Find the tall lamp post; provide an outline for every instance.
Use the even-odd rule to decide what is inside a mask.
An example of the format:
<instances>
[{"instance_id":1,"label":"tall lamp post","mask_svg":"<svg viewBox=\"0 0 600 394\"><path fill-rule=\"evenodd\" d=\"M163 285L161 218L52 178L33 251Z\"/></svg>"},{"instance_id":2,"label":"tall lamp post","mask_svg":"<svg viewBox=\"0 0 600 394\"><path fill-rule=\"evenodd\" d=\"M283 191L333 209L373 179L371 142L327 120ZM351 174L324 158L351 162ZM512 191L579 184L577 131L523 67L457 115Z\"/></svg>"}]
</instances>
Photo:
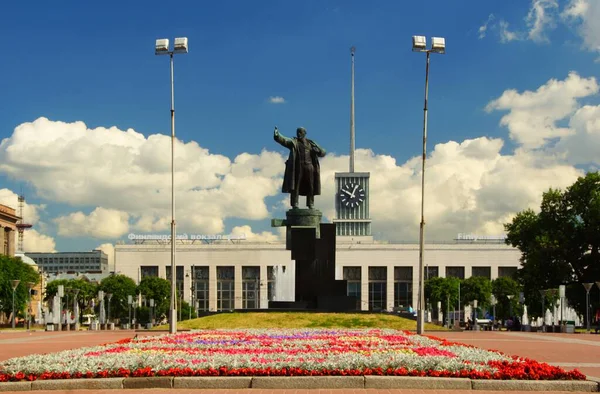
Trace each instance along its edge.
<instances>
[{"instance_id":1,"label":"tall lamp post","mask_svg":"<svg viewBox=\"0 0 600 394\"><path fill-rule=\"evenodd\" d=\"M175 242L176 238L175 223L175 210L174 187L174 154L175 132L174 86L174 54L188 53L188 38L175 38L174 43L174 50L170 52L168 39L156 39L155 50L156 55L170 55L170 71L171 93L171 185L171 275L171 294L170 311L169 332L172 334L177 332L177 318L175 268Z\"/></svg>"},{"instance_id":2,"label":"tall lamp post","mask_svg":"<svg viewBox=\"0 0 600 394\"><path fill-rule=\"evenodd\" d=\"M16 289L18 286L20 282L20 280L13 280L11 281L13 293L12 294L12 327L13 329L16 327L16 323L15 304L15 295Z\"/></svg>"},{"instance_id":3,"label":"tall lamp post","mask_svg":"<svg viewBox=\"0 0 600 394\"><path fill-rule=\"evenodd\" d=\"M426 67L425 90L424 111L423 134L422 161L421 198L421 209L419 259L419 279L417 317L417 334L423 334L425 320L424 315L425 311L424 288L424 227L425 223L424 218L424 196L425 174L426 150L427 131L428 97L429 75L430 54L433 53L445 54L445 38L433 37L431 48L427 49L426 36L412 36L412 48L413 52L426 52Z\"/></svg>"},{"instance_id":4,"label":"tall lamp post","mask_svg":"<svg viewBox=\"0 0 600 394\"><path fill-rule=\"evenodd\" d=\"M583 283L583 285L586 291L586 329L587 333L590 333L590 327L589 308L589 294L591 289L594 284L595 283Z\"/></svg>"}]
</instances>

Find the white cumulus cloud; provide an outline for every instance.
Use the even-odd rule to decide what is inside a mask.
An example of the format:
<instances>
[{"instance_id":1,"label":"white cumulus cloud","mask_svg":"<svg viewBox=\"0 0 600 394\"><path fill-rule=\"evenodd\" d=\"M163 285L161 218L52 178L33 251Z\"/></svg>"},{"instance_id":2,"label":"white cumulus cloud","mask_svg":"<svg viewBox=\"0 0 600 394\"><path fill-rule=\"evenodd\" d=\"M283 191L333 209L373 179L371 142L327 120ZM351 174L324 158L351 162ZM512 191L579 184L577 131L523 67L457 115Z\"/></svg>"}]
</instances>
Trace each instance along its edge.
<instances>
[{"instance_id":1,"label":"white cumulus cloud","mask_svg":"<svg viewBox=\"0 0 600 394\"><path fill-rule=\"evenodd\" d=\"M113 272L115 271L114 262L114 245L110 243L104 243L95 248L95 250L100 250L107 254L108 258L108 262L109 272Z\"/></svg>"},{"instance_id":2,"label":"white cumulus cloud","mask_svg":"<svg viewBox=\"0 0 600 394\"><path fill-rule=\"evenodd\" d=\"M582 105L580 100L598 95L599 88L596 80L572 72L563 79L549 79L536 89L525 91L508 89L489 102L486 110L504 112L501 122L516 145L512 151L506 151L504 139L482 137L436 144L428 154L425 193L425 211L427 240L449 240L461 231L494 234L503 233L503 225L524 208L537 208L543 192L551 188L563 188L573 183L584 171L574 165L600 166L600 106ZM22 124L0 144L0 171L27 182L50 203L70 204L75 212L56 218L59 235L116 239L129 232L168 233L170 220L170 165L158 157L168 157L168 145L161 135L144 136L132 130L104 129L89 129L80 122L66 123L40 118L34 122ZM231 160L223 156L210 153L195 142L178 143L177 153L176 164L177 228L179 233L217 234L226 232L224 222L227 218L267 222L273 215L265 203L266 197L275 196L287 207L290 196L280 194L285 158L277 152L243 153ZM369 149L357 149L355 160L356 171L370 172L370 212L376 239L414 241L418 239L421 196L421 159L419 155L400 162L391 156L379 154ZM347 171L348 156L329 154L321 160L322 195L315 199L316 207L322 210L326 219L334 219L335 184L334 173ZM250 241L271 242L283 239L283 229L254 230L247 224L229 230L234 234L245 234ZM50 153L37 162L20 153L42 148Z\"/></svg>"},{"instance_id":3,"label":"white cumulus cloud","mask_svg":"<svg viewBox=\"0 0 600 394\"><path fill-rule=\"evenodd\" d=\"M16 179L22 179L33 185L38 193L51 201L82 207L99 207L92 213L78 212L56 219L61 235L85 234L103 238L117 236L127 231L127 214L132 229L143 231L169 231L171 193L170 186L170 137L163 135L151 135L147 137L131 129L124 131L114 127L89 129L83 122L69 123L40 118L32 122L24 123L18 126L10 137L0 142L0 171ZM224 218L235 217L251 220L264 219L269 215L264 199L277 194L280 186L276 177L283 172L284 160L279 153L264 151L258 154L241 154L233 160L221 155L211 153L194 142L183 143L177 140L175 161L176 209L178 230L209 234L224 232ZM117 227L90 225L101 214Z\"/></svg>"},{"instance_id":4,"label":"white cumulus cloud","mask_svg":"<svg viewBox=\"0 0 600 394\"><path fill-rule=\"evenodd\" d=\"M88 237L110 239L117 238L125 234L129 231L129 214L119 210L97 207L88 216L80 211L56 218L54 220L58 227L58 234L62 236L73 237Z\"/></svg>"},{"instance_id":5,"label":"white cumulus cloud","mask_svg":"<svg viewBox=\"0 0 600 394\"><path fill-rule=\"evenodd\" d=\"M498 98L488 103L486 110L490 111L494 110L509 111L502 119L501 123L508 128L511 138L528 148L537 148L547 143L550 139L567 136L573 132L570 128L559 126L558 122L573 115L579 106L577 100L597 93L599 88L595 78L582 78L576 72L571 72L565 80L561 81L554 79L550 80L535 91L527 91L520 93L514 89L507 90Z\"/></svg>"},{"instance_id":6,"label":"white cumulus cloud","mask_svg":"<svg viewBox=\"0 0 600 394\"><path fill-rule=\"evenodd\" d=\"M287 101L283 98L285 97L277 96L272 96L268 98L269 103L276 104L282 104L286 102Z\"/></svg>"},{"instance_id":7,"label":"white cumulus cloud","mask_svg":"<svg viewBox=\"0 0 600 394\"><path fill-rule=\"evenodd\" d=\"M561 15L567 24L574 27L583 40L583 47L592 52L600 52L600 3L596 0L570 0L568 4L563 11Z\"/></svg>"}]
</instances>

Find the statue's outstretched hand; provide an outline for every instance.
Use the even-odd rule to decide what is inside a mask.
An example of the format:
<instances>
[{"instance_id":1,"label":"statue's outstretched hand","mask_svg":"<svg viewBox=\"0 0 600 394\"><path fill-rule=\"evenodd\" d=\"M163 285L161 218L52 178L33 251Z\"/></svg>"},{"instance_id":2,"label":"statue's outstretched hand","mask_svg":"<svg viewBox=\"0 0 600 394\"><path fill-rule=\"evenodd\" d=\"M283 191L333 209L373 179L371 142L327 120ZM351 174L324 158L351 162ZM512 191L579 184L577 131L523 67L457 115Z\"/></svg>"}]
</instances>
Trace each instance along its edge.
<instances>
[{"instance_id":1,"label":"statue's outstretched hand","mask_svg":"<svg viewBox=\"0 0 600 394\"><path fill-rule=\"evenodd\" d=\"M277 126L275 126L274 131L274 136L279 136L279 134Z\"/></svg>"}]
</instances>

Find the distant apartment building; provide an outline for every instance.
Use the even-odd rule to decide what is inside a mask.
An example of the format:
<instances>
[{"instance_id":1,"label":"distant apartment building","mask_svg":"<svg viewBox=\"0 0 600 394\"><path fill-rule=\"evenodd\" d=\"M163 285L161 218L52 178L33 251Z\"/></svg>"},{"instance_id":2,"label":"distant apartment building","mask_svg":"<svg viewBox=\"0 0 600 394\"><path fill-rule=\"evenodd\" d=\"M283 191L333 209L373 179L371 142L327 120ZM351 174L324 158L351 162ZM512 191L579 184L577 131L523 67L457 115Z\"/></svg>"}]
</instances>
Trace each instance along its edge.
<instances>
[{"instance_id":1,"label":"distant apartment building","mask_svg":"<svg viewBox=\"0 0 600 394\"><path fill-rule=\"evenodd\" d=\"M14 256L15 252L17 228L16 225L20 218L16 214L16 209L0 204L0 255Z\"/></svg>"},{"instance_id":2,"label":"distant apartment building","mask_svg":"<svg viewBox=\"0 0 600 394\"><path fill-rule=\"evenodd\" d=\"M108 273L108 255L102 251L98 250L94 250L89 252L68 252L46 253L26 253L27 256L34 260L42 272L49 274L53 274L74 272L83 273Z\"/></svg>"}]
</instances>

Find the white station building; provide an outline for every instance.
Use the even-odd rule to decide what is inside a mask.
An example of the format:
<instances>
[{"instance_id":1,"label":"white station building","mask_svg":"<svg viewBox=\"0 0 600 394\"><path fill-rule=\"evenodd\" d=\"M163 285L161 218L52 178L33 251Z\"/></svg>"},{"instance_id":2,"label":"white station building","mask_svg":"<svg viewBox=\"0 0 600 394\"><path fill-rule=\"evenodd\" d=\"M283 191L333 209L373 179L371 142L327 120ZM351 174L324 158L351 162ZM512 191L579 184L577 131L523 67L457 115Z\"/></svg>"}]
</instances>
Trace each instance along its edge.
<instances>
[{"instance_id":1,"label":"white station building","mask_svg":"<svg viewBox=\"0 0 600 394\"><path fill-rule=\"evenodd\" d=\"M236 309L267 309L269 300L284 301L293 301L295 263L290 258L291 252L285 249L285 243L254 243L239 241L198 242L181 240L176 242L176 281L180 294L200 311L220 311ZM336 279L347 279L348 295L353 295L360 299L357 309L365 311L392 311L396 307L417 307L419 244L338 243L336 250ZM520 254L518 250L500 242L459 241L425 245L425 278L436 276L466 278L473 276L482 276L494 279L504 276L510 276L518 269ZM171 250L169 241L162 243L145 241L137 244L115 246L115 271L135 279L137 283L147 275L170 279Z\"/></svg>"},{"instance_id":2,"label":"white station building","mask_svg":"<svg viewBox=\"0 0 600 394\"><path fill-rule=\"evenodd\" d=\"M176 281L180 296L199 311L223 311L237 309L267 309L270 301L293 301L295 264L283 241L279 243L255 243L225 236L181 236L176 240ZM347 293L357 297L357 310L370 311L392 311L396 308L416 308L418 292L419 243L380 243L373 240L369 212L369 173L348 172L336 174L336 227L336 279L347 279ZM503 236L482 237L470 234L458 234L455 240L446 243L424 244L425 277L457 277L463 279L472 276L482 276L492 279L513 275L520 265L520 251L505 244ZM155 276L171 280L171 247L168 235L143 235L129 234L133 244L115 245L115 272L134 278L138 284L144 276Z\"/></svg>"}]
</instances>

